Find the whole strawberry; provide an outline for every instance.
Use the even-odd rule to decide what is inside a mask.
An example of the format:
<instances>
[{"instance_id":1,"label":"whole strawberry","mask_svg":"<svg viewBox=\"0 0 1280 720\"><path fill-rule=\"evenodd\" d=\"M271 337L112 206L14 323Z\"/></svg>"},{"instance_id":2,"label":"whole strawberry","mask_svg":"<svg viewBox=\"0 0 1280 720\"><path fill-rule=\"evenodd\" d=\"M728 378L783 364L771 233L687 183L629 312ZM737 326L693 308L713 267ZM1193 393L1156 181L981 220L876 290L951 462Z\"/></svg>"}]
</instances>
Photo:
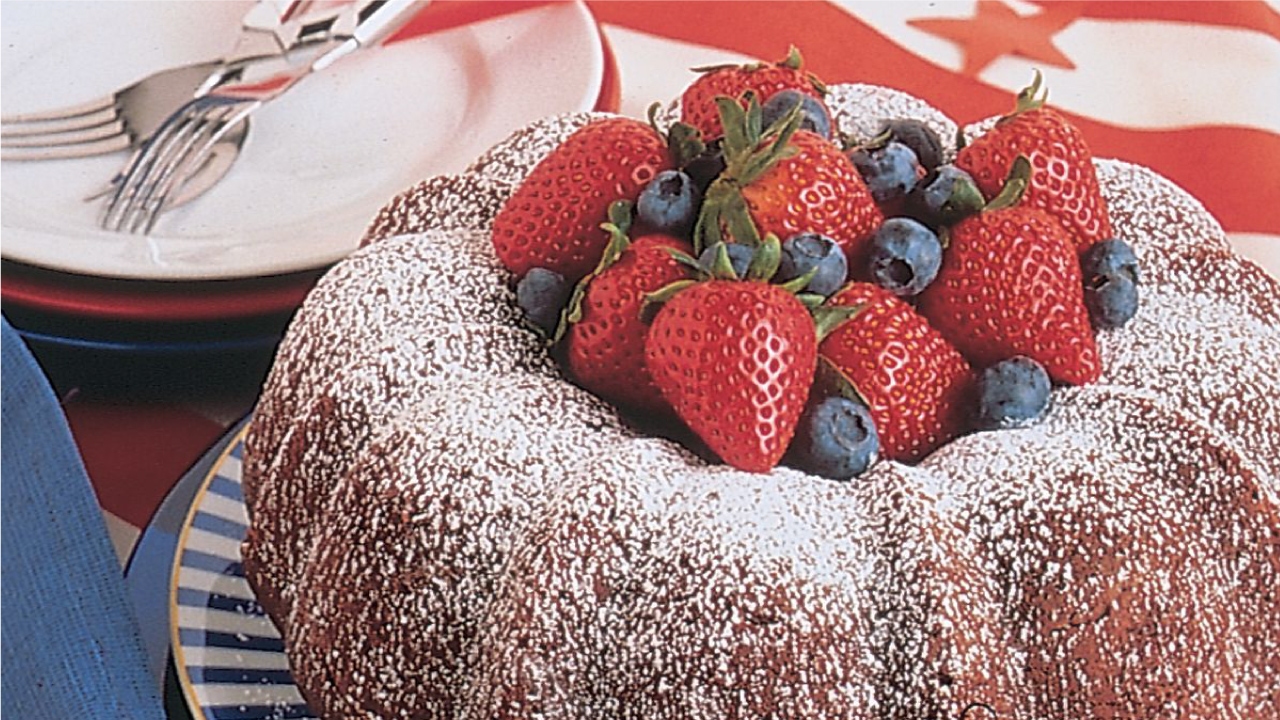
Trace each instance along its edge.
<instances>
[{"instance_id":1,"label":"whole strawberry","mask_svg":"<svg viewBox=\"0 0 1280 720\"><path fill-rule=\"evenodd\" d=\"M967 419L973 397L975 374L960 352L907 303L878 285L854 281L827 301L826 307L862 307L859 311L832 330L819 345L820 361L831 366L870 409L885 458L913 463L967 430Z\"/></svg>"},{"instance_id":2,"label":"whole strawberry","mask_svg":"<svg viewBox=\"0 0 1280 720\"><path fill-rule=\"evenodd\" d=\"M654 381L682 421L723 461L745 471L766 472L776 466L791 441L808 396L816 364L816 330L809 312L797 297L780 286L756 280L711 279L685 288L664 304L652 323L646 349L646 362Z\"/></svg>"},{"instance_id":3,"label":"whole strawberry","mask_svg":"<svg viewBox=\"0 0 1280 720\"><path fill-rule=\"evenodd\" d=\"M571 374L579 384L606 400L633 410L649 413L669 412L669 407L653 382L645 363L645 340L650 326L641 318L646 296L690 275L690 271L671 256L670 249L688 253L692 250L687 241L663 234L650 234L628 241L625 227L612 226L613 238L597 271L583 280L581 293L571 301L565 338L565 360Z\"/></svg>"},{"instance_id":4,"label":"whole strawberry","mask_svg":"<svg viewBox=\"0 0 1280 720\"><path fill-rule=\"evenodd\" d=\"M1056 383L1083 384L1097 380L1101 371L1100 359L1084 300L1080 266L1073 246L1062 226L1040 209L1017 201L1016 192L1002 194L982 211L964 219L951 228L949 245L937 276L919 297L919 311L976 366L983 368L1019 354L1038 361Z\"/></svg>"},{"instance_id":5,"label":"whole strawberry","mask_svg":"<svg viewBox=\"0 0 1280 720\"><path fill-rule=\"evenodd\" d=\"M1020 92L1014 111L998 120L993 128L960 150L954 163L957 167L969 173L987 198L993 198L1001 191L1017 157L1024 156L1030 160L1032 172L1023 202L1045 211L1064 227L1078 253L1100 241L1113 236L1105 200L1101 194L1091 152L1079 130L1058 110L1045 106L1045 95L1040 95L1042 76L1037 72L1032 84Z\"/></svg>"},{"instance_id":6,"label":"whole strawberry","mask_svg":"<svg viewBox=\"0 0 1280 720\"><path fill-rule=\"evenodd\" d=\"M702 74L683 92L681 99L681 120L701 131L703 139L709 142L724 135L716 99L720 96L726 96L739 101L747 91L752 91L760 103L764 103L775 94L784 90L794 90L814 98L821 102L826 93L826 88L818 78L803 69L803 60L798 50L793 47L786 58L776 63L758 63L742 65L720 65L694 69Z\"/></svg>"},{"instance_id":7,"label":"whole strawberry","mask_svg":"<svg viewBox=\"0 0 1280 720\"><path fill-rule=\"evenodd\" d=\"M536 266L561 274L571 284L595 269L610 238L599 229L608 218L609 204L623 197L633 199L656 174L674 166L665 138L651 126L633 119L617 117L594 121L573 133L536 166L495 217L491 236L498 259L519 278Z\"/></svg>"},{"instance_id":8,"label":"whole strawberry","mask_svg":"<svg viewBox=\"0 0 1280 720\"><path fill-rule=\"evenodd\" d=\"M809 131L798 130L799 114L794 111L779 128L761 128L759 107L752 100L745 109L722 97L719 103L727 131L722 146L727 167L706 191L701 217L695 230L695 245L710 246L721 240L725 229L738 242L755 245L769 233L785 239L801 233L814 233L831 238L846 253L849 268L862 268L867 243L883 221L883 215L852 161L838 146Z\"/></svg>"}]
</instances>

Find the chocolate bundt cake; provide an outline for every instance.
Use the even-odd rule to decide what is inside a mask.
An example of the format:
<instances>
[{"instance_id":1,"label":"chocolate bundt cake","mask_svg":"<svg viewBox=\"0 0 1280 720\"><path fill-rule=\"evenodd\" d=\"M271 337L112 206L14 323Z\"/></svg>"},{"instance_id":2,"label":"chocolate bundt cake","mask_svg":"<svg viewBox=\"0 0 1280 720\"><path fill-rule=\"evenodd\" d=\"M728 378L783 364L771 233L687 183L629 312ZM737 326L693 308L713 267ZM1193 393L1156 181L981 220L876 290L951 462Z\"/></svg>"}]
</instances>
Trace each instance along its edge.
<instances>
[{"instance_id":1,"label":"chocolate bundt cake","mask_svg":"<svg viewBox=\"0 0 1280 720\"><path fill-rule=\"evenodd\" d=\"M1126 326L1096 334L1103 372L1095 384L1054 388L1044 419L1027 427L966 433L912 465L882 459L852 482L834 482L785 467L754 474L707 461L672 440L645 435L594 395L567 381L540 338L523 325L509 274L494 255L490 222L536 163L594 114L575 114L534 123L491 150L461 175L431 178L394 199L372 224L363 246L324 277L293 320L256 410L246 445L244 489L253 525L243 547L245 573L286 640L293 675L313 710L331 718L1256 718L1280 716L1280 301L1280 283L1230 250L1221 229L1196 200L1147 169L1117 161L1095 162L1115 234L1133 246L1142 263L1142 309ZM921 118L943 138L955 138L957 125L921 101L886 88L836 84L826 99L839 130L866 139L888 118Z\"/></svg>"}]
</instances>

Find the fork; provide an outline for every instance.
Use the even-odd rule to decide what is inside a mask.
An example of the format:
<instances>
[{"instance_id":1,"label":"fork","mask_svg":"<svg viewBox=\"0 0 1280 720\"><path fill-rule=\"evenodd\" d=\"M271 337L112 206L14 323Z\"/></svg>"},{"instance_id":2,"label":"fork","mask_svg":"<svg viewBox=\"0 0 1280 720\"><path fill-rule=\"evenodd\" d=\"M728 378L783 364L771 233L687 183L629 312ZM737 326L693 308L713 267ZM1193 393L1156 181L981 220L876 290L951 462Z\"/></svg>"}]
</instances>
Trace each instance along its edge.
<instances>
[{"instance_id":1,"label":"fork","mask_svg":"<svg viewBox=\"0 0 1280 720\"><path fill-rule=\"evenodd\" d=\"M257 58L279 54L288 40L284 23L305 13L310 0L260 0L251 7L242 20L241 30L231 51L221 59L199 62L156 72L104 97L62 108L0 117L0 159L22 161L79 158L137 148L159 128L174 108L208 90L223 76L237 72L240 66Z\"/></svg>"},{"instance_id":2,"label":"fork","mask_svg":"<svg viewBox=\"0 0 1280 720\"><path fill-rule=\"evenodd\" d=\"M259 63L233 82L225 82L178 108L144 144L114 181L115 189L100 214L100 227L112 231L149 234L160 214L174 204L170 201L205 163L215 146L247 121L249 115L314 72L321 71L352 52L381 40L404 24L424 4L413 0L361 0L341 18L347 27L331 27L327 38L276 58L276 63ZM296 56L305 55L301 63Z\"/></svg>"}]
</instances>

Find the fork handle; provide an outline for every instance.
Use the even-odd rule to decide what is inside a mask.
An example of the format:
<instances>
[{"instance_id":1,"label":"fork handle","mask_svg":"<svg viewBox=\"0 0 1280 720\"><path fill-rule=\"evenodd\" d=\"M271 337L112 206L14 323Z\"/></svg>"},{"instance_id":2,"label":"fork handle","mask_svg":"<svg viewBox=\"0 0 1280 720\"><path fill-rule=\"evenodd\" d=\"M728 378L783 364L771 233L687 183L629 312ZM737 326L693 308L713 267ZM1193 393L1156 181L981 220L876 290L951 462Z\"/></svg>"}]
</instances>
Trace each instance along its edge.
<instances>
[{"instance_id":1,"label":"fork handle","mask_svg":"<svg viewBox=\"0 0 1280 720\"><path fill-rule=\"evenodd\" d=\"M401 27L428 3L417 0L367 0L369 1L356 3L361 6L356 16L356 26L347 40L322 55L312 63L312 70L317 71L322 70L341 58L362 47L377 43Z\"/></svg>"}]
</instances>

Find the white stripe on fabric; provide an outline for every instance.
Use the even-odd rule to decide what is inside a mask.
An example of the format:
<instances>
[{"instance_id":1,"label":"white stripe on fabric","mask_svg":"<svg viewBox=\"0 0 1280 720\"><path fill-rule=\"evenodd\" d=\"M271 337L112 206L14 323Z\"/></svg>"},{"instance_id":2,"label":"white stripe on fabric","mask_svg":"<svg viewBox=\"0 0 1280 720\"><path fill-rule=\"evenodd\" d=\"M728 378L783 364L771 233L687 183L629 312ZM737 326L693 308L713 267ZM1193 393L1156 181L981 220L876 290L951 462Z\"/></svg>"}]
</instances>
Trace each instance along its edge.
<instances>
[{"instance_id":1,"label":"white stripe on fabric","mask_svg":"<svg viewBox=\"0 0 1280 720\"><path fill-rule=\"evenodd\" d=\"M1268 234L1254 233L1228 233L1228 239L1237 252L1259 264L1275 278L1280 280L1280 236Z\"/></svg>"},{"instance_id":2,"label":"white stripe on fabric","mask_svg":"<svg viewBox=\"0 0 1280 720\"><path fill-rule=\"evenodd\" d=\"M681 42L606 23L604 28L619 69L622 91L620 114L630 117L647 118L648 107L654 102L665 102L678 98L683 91L697 76L691 68L709 65L754 62L758 59L719 49Z\"/></svg>"},{"instance_id":3,"label":"white stripe on fabric","mask_svg":"<svg viewBox=\"0 0 1280 720\"><path fill-rule=\"evenodd\" d=\"M1074 70L1055 67L1011 55L994 60L980 75L980 80L1013 93L1025 86L1038 66L1045 74L1051 102L1062 109L1113 124L1145 129L1163 129L1203 125L1241 126L1280 133L1280 42L1262 31L1179 22L1079 19L1070 22L1052 41L1076 66ZM910 19L974 17L975 2L881 2L871 3L848 1L840 3L846 11L904 48L952 73L963 66L963 51L953 42L907 25ZM1020 14L1035 14L1041 10L1028 5L1009 3ZM1151 78L1168 78L1154 84Z\"/></svg>"}]
</instances>

